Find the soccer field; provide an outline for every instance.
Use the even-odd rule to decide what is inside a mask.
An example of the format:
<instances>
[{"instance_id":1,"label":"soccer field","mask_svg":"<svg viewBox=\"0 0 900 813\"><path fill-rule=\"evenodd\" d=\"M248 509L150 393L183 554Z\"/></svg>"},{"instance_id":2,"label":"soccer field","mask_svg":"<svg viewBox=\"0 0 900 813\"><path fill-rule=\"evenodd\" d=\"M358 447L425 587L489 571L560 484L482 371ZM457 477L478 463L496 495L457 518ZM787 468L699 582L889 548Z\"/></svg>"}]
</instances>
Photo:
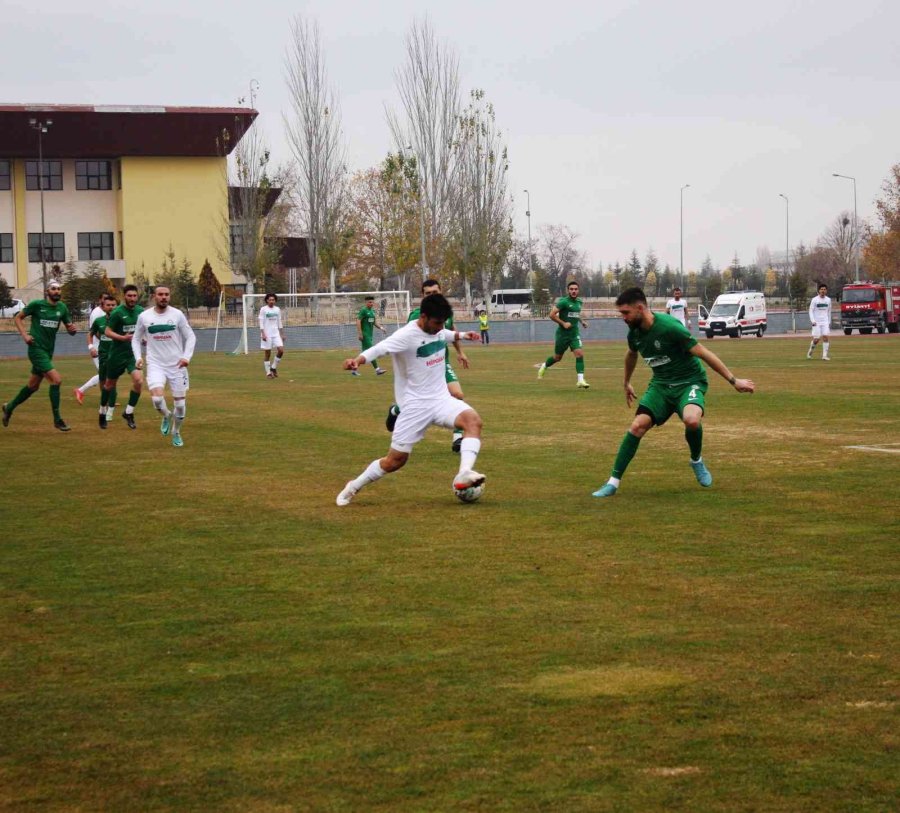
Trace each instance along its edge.
<instances>
[{"instance_id":1,"label":"soccer field","mask_svg":"<svg viewBox=\"0 0 900 813\"><path fill-rule=\"evenodd\" d=\"M606 478L631 414L621 393L624 342L586 345L587 392L577 391L571 356L535 380L550 346L465 346L473 365L460 373L467 399L485 419L484 444L477 468L488 476L484 498L474 505L459 504L450 490L457 463L447 431L432 429L403 470L364 489L346 509L333 502L343 485L389 447L383 419L393 396L392 375L351 377L339 368L347 352L287 352L277 380L265 379L260 356L200 355L192 364L183 449L170 446L145 393L133 432L117 413L106 432L97 429L96 388L77 406L70 390L94 372L88 359L60 359L67 435L54 431L45 384L0 433L2 468L0 571L0 810L117 811L449 811L885 811L900 806L898 771L900 463L900 343L895 336L837 337L830 362L806 360L807 340L772 338L706 342L740 376L754 379L758 393L740 396L711 372L703 451L715 485L702 490L693 479L681 425L673 421L647 434L614 499L589 496ZM9 400L28 378L27 361L0 361L0 402ZM641 364L633 382L641 393L650 375Z\"/></svg>"}]
</instances>

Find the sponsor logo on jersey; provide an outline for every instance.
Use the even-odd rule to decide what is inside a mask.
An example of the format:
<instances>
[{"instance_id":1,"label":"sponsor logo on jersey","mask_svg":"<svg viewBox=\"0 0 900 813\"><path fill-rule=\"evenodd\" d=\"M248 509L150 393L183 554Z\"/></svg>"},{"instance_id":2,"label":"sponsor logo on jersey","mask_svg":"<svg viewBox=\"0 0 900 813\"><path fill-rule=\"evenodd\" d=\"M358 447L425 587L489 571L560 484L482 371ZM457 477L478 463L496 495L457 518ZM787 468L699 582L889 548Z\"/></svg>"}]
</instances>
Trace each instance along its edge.
<instances>
[{"instance_id":1,"label":"sponsor logo on jersey","mask_svg":"<svg viewBox=\"0 0 900 813\"><path fill-rule=\"evenodd\" d=\"M645 361L648 366L652 368L662 366L671 362L671 358L668 356L662 355L664 356L657 356L649 357L645 358Z\"/></svg>"},{"instance_id":2,"label":"sponsor logo on jersey","mask_svg":"<svg viewBox=\"0 0 900 813\"><path fill-rule=\"evenodd\" d=\"M40 319L40 326L48 328L58 328L59 324L59 320Z\"/></svg>"},{"instance_id":3,"label":"sponsor logo on jersey","mask_svg":"<svg viewBox=\"0 0 900 813\"><path fill-rule=\"evenodd\" d=\"M148 333L154 334L173 331L176 329L174 323L170 321L170 322L163 324L151 324L148 328Z\"/></svg>"}]
</instances>

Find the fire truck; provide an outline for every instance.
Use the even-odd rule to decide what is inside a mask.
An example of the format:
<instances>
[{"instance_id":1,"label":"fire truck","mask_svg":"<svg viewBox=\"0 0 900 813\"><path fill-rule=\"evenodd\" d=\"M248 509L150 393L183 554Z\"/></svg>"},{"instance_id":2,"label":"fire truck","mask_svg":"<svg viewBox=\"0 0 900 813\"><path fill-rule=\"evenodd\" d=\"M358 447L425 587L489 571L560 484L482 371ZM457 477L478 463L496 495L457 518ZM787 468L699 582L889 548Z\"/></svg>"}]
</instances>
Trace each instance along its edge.
<instances>
[{"instance_id":1,"label":"fire truck","mask_svg":"<svg viewBox=\"0 0 900 813\"><path fill-rule=\"evenodd\" d=\"M900 332L900 282L861 282L845 285L842 292L841 303L841 326L845 335L849 335L856 328L862 334L871 334L875 329L879 333L889 332L894 333Z\"/></svg>"}]
</instances>

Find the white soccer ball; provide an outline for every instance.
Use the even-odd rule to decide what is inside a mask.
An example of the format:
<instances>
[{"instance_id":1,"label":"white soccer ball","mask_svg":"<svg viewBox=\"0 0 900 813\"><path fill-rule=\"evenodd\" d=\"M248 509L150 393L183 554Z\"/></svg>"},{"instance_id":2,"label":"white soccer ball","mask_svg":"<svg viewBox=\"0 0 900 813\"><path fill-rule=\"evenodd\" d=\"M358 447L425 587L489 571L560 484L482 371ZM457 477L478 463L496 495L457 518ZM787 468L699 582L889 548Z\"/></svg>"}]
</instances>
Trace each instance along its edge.
<instances>
[{"instance_id":1,"label":"white soccer ball","mask_svg":"<svg viewBox=\"0 0 900 813\"><path fill-rule=\"evenodd\" d=\"M456 496L461 502L468 503L474 503L481 497L484 491L484 483L481 484L462 489L458 489L454 487L453 490Z\"/></svg>"}]
</instances>

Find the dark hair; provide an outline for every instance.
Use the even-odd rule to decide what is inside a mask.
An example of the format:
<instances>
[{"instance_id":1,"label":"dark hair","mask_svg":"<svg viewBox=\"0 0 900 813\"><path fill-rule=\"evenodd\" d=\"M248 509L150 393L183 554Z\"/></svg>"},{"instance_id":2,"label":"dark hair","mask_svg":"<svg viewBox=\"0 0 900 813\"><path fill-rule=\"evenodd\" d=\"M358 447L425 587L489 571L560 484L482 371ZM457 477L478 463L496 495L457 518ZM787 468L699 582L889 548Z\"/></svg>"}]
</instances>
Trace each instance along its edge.
<instances>
[{"instance_id":1,"label":"dark hair","mask_svg":"<svg viewBox=\"0 0 900 813\"><path fill-rule=\"evenodd\" d=\"M375 299L375 297L371 295L365 297L365 301L374 301Z\"/></svg>"},{"instance_id":2,"label":"dark hair","mask_svg":"<svg viewBox=\"0 0 900 813\"><path fill-rule=\"evenodd\" d=\"M431 287L436 286L441 289L441 284L437 279L430 278L423 281L421 289L424 292L425 287Z\"/></svg>"},{"instance_id":3,"label":"dark hair","mask_svg":"<svg viewBox=\"0 0 900 813\"><path fill-rule=\"evenodd\" d=\"M115 296L107 292L108 293L103 293L100 298L102 303L102 301L105 301L111 300L113 301L117 301Z\"/></svg>"},{"instance_id":4,"label":"dark hair","mask_svg":"<svg viewBox=\"0 0 900 813\"><path fill-rule=\"evenodd\" d=\"M572 285L577 285L580 289L580 285L577 280L571 280L567 282L566 288L567 288Z\"/></svg>"},{"instance_id":5,"label":"dark hair","mask_svg":"<svg viewBox=\"0 0 900 813\"><path fill-rule=\"evenodd\" d=\"M820 282L817 286L817 290L823 287L827 289L825 290L828 290L828 286L826 283L822 282Z\"/></svg>"},{"instance_id":6,"label":"dark hair","mask_svg":"<svg viewBox=\"0 0 900 813\"><path fill-rule=\"evenodd\" d=\"M638 287L632 287L623 291L617 298L615 303L617 307L627 305L634 305L640 303L646 305L647 301L644 291Z\"/></svg>"},{"instance_id":7,"label":"dark hair","mask_svg":"<svg viewBox=\"0 0 900 813\"><path fill-rule=\"evenodd\" d=\"M452 316L452 309L450 304L446 298L441 294L436 293L427 296L422 299L420 307L420 313L426 317L440 319L445 321Z\"/></svg>"},{"instance_id":8,"label":"dark hair","mask_svg":"<svg viewBox=\"0 0 900 813\"><path fill-rule=\"evenodd\" d=\"M675 286L673 289L673 294L674 292L675 291L682 291L681 287L679 286Z\"/></svg>"},{"instance_id":9,"label":"dark hair","mask_svg":"<svg viewBox=\"0 0 900 813\"><path fill-rule=\"evenodd\" d=\"M123 294L128 293L129 291L140 292L137 286L133 284L128 284L123 287Z\"/></svg>"},{"instance_id":10,"label":"dark hair","mask_svg":"<svg viewBox=\"0 0 900 813\"><path fill-rule=\"evenodd\" d=\"M266 293L264 297L264 301L266 301L271 297L275 299L277 301L278 299L277 294L269 292L267 293Z\"/></svg>"}]
</instances>

